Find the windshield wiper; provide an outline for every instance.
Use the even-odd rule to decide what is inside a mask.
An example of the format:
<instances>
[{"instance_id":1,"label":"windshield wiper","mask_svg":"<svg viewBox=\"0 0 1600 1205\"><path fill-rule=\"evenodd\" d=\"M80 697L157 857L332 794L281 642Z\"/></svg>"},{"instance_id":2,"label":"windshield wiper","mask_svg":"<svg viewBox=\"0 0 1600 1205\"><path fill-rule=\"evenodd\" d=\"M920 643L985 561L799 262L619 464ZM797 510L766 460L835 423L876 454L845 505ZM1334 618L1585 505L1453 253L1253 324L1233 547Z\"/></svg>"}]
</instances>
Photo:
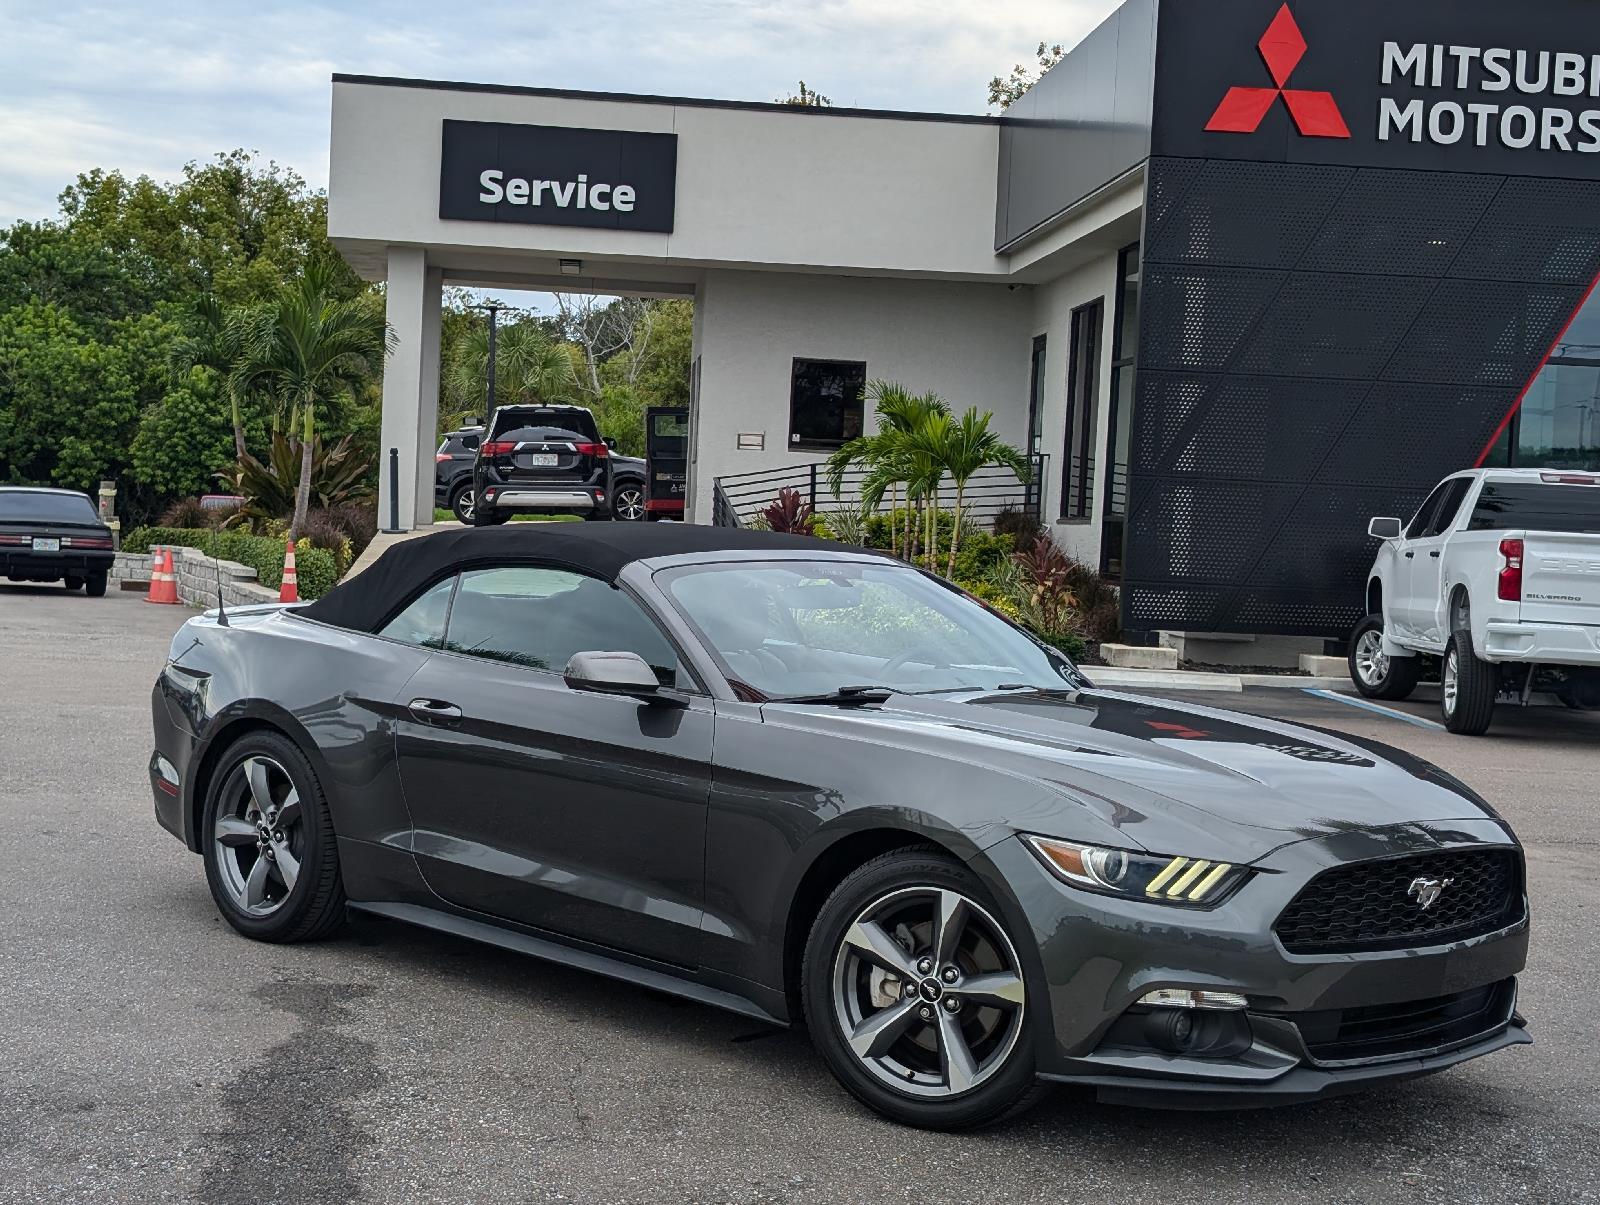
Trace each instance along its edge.
<instances>
[{"instance_id":1,"label":"windshield wiper","mask_svg":"<svg viewBox=\"0 0 1600 1205\"><path fill-rule=\"evenodd\" d=\"M813 695L773 698L769 702L785 704L807 704L849 706L861 706L881 704L888 701L894 692L889 688L874 686L843 686L832 692Z\"/></svg>"}]
</instances>

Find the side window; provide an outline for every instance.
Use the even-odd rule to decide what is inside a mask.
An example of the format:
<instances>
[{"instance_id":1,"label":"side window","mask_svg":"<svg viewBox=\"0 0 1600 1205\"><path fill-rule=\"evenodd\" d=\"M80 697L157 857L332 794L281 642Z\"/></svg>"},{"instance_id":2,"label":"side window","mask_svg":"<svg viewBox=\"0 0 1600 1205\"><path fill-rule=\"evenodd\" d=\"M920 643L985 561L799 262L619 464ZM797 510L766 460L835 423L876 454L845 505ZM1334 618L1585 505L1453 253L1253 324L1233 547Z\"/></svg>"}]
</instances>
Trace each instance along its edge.
<instances>
[{"instance_id":1,"label":"side window","mask_svg":"<svg viewBox=\"0 0 1600 1205\"><path fill-rule=\"evenodd\" d=\"M581 651L624 651L636 653L650 665L663 685L695 688L672 647L655 624L627 594L598 579L560 569L525 566L477 570L464 573L450 612L445 648L455 652L484 657L560 674L574 654Z\"/></svg>"},{"instance_id":2,"label":"side window","mask_svg":"<svg viewBox=\"0 0 1600 1205\"><path fill-rule=\"evenodd\" d=\"M1407 539L1415 539L1423 537L1432 517L1436 512L1451 483L1445 482L1438 487L1428 497L1411 521L1406 530Z\"/></svg>"},{"instance_id":3,"label":"side window","mask_svg":"<svg viewBox=\"0 0 1600 1205\"><path fill-rule=\"evenodd\" d=\"M379 631L378 635L420 647L443 648L451 597L458 578L452 576L429 588Z\"/></svg>"},{"instance_id":4,"label":"side window","mask_svg":"<svg viewBox=\"0 0 1600 1205\"><path fill-rule=\"evenodd\" d=\"M1429 521L1423 534L1427 536L1436 536L1450 529L1458 516L1462 504L1470 490L1472 483L1471 478L1457 478L1446 483L1446 488L1437 511Z\"/></svg>"}]
</instances>

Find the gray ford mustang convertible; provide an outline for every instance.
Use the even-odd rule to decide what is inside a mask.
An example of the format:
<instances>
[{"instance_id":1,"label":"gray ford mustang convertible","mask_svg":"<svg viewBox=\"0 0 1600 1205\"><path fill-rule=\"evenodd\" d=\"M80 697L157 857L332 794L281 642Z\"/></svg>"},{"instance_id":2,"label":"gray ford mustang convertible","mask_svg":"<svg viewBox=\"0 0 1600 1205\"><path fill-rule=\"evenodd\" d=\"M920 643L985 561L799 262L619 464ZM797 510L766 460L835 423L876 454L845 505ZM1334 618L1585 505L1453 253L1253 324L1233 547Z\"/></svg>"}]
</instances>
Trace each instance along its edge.
<instances>
[{"instance_id":1,"label":"gray ford mustang convertible","mask_svg":"<svg viewBox=\"0 0 1600 1205\"><path fill-rule=\"evenodd\" d=\"M1099 690L1065 658L938 579L875 553L795 537L687 526L515 525L440 534L403 544L316 604L195 617L179 631L155 689L151 778L158 821L199 855L221 914L246 937L286 943L328 935L352 908L459 934L784 1024L803 1021L838 1080L868 1106L905 1123L944 1128L977 1125L1022 1108L1053 1082L1087 1085L1108 1100L1210 1108L1301 1101L1434 1071L1529 1040L1515 1001L1529 935L1522 852L1510 828L1469 788L1424 761L1353 738Z\"/></svg>"}]
</instances>

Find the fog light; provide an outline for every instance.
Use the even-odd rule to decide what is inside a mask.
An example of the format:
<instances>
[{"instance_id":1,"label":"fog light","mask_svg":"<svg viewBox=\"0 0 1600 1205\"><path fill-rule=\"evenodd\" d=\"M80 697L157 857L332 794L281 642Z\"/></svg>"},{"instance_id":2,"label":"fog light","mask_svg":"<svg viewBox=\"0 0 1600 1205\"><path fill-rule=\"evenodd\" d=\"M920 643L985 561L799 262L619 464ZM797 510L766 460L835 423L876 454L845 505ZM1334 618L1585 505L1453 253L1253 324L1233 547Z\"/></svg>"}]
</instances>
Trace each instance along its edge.
<instances>
[{"instance_id":1,"label":"fog light","mask_svg":"<svg viewBox=\"0 0 1600 1205\"><path fill-rule=\"evenodd\" d=\"M1204 989L1187 989L1163 988L1148 993L1139 999L1138 1004L1155 1007L1187 1009L1239 1010L1247 1008L1247 1000L1242 994Z\"/></svg>"},{"instance_id":2,"label":"fog light","mask_svg":"<svg viewBox=\"0 0 1600 1205\"><path fill-rule=\"evenodd\" d=\"M1195 1012L1184 1009L1151 1014L1146 1019L1146 1033L1152 1045L1174 1054L1182 1054L1188 1052L1193 1042L1195 1031Z\"/></svg>"}]
</instances>

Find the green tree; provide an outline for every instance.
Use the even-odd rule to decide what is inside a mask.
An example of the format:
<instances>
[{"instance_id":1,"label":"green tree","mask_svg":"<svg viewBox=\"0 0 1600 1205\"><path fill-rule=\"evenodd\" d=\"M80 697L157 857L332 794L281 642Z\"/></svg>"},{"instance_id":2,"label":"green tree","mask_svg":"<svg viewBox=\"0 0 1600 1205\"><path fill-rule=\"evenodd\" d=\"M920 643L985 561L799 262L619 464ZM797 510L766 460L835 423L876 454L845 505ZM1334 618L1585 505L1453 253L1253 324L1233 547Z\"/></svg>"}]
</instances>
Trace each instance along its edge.
<instances>
[{"instance_id":1,"label":"green tree","mask_svg":"<svg viewBox=\"0 0 1600 1205\"><path fill-rule=\"evenodd\" d=\"M190 496L209 492L217 474L235 458L234 444L229 433L228 408L219 391L216 375L196 366L144 413L130 451L134 479L163 496Z\"/></svg>"},{"instance_id":2,"label":"green tree","mask_svg":"<svg viewBox=\"0 0 1600 1205\"><path fill-rule=\"evenodd\" d=\"M288 413L288 430L299 430L301 464L290 535L297 539L304 524L309 503L318 412L339 414L378 370L390 337L385 321L371 298L337 299L336 274L328 265L314 263L252 321L235 374L242 389L262 388Z\"/></svg>"},{"instance_id":3,"label":"green tree","mask_svg":"<svg viewBox=\"0 0 1600 1205\"><path fill-rule=\"evenodd\" d=\"M989 82L988 103L991 107L997 106L1003 110L1008 108L1029 91L1043 74L1056 65L1066 54L1061 44L1048 45L1042 40L1036 50L1038 74L1034 74L1033 70L1022 64L1016 65L1007 77L995 76Z\"/></svg>"},{"instance_id":4,"label":"green tree","mask_svg":"<svg viewBox=\"0 0 1600 1205\"><path fill-rule=\"evenodd\" d=\"M833 103L830 98L810 88L801 80L798 84L798 91L787 96L777 98L777 103L795 107L831 107Z\"/></svg>"},{"instance_id":5,"label":"green tree","mask_svg":"<svg viewBox=\"0 0 1600 1205\"><path fill-rule=\"evenodd\" d=\"M1031 472L1028 457L1018 449L1002 441L991 429L993 414L969 408L958 421L952 422L945 416L944 428L937 437L940 444L939 459L955 485L954 520L946 576L952 576L960 543L963 514L964 491L971 478L982 469L996 465L1011 469L1020 482L1028 482Z\"/></svg>"},{"instance_id":6,"label":"green tree","mask_svg":"<svg viewBox=\"0 0 1600 1205\"><path fill-rule=\"evenodd\" d=\"M536 321L522 321L503 325L496 335L496 401L498 405L572 402L578 394L578 386L573 361L567 350ZM485 398L488 358L488 332L486 324L463 335L453 349L451 361L445 365L447 395L454 398ZM479 400L476 407L482 411L487 402Z\"/></svg>"}]
</instances>

